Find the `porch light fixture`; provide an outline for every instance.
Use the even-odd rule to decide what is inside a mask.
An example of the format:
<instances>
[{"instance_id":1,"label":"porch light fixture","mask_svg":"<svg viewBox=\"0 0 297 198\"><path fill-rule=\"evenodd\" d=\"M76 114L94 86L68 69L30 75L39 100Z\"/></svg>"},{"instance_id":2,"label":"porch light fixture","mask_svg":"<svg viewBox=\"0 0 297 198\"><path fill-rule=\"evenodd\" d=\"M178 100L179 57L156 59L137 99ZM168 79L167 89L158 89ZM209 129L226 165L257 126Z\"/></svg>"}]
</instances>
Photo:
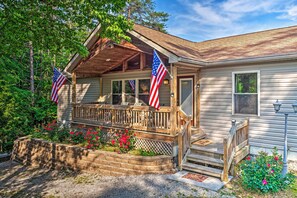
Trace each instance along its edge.
<instances>
[{"instance_id":1,"label":"porch light fixture","mask_svg":"<svg viewBox=\"0 0 297 198\"><path fill-rule=\"evenodd\" d=\"M169 96L174 97L174 93L173 92L169 94L171 95Z\"/></svg>"},{"instance_id":2,"label":"porch light fixture","mask_svg":"<svg viewBox=\"0 0 297 198\"><path fill-rule=\"evenodd\" d=\"M163 84L165 85L169 85L169 79L164 79Z\"/></svg>"},{"instance_id":3,"label":"porch light fixture","mask_svg":"<svg viewBox=\"0 0 297 198\"><path fill-rule=\"evenodd\" d=\"M200 88L200 84L198 82L195 86L196 89L199 89Z\"/></svg>"},{"instance_id":4,"label":"porch light fixture","mask_svg":"<svg viewBox=\"0 0 297 198\"><path fill-rule=\"evenodd\" d=\"M284 138L284 148L283 161L283 165L282 176L285 177L288 172L287 155L287 136L288 120L288 116L291 114L296 114L297 112L297 101L294 101L296 102L292 104L293 112L282 112L280 111L281 107L282 104L277 100L273 105L274 107L275 113L279 113L284 115L285 117L285 121Z\"/></svg>"},{"instance_id":5,"label":"porch light fixture","mask_svg":"<svg viewBox=\"0 0 297 198\"><path fill-rule=\"evenodd\" d=\"M105 60L108 62L112 60L109 58Z\"/></svg>"}]
</instances>

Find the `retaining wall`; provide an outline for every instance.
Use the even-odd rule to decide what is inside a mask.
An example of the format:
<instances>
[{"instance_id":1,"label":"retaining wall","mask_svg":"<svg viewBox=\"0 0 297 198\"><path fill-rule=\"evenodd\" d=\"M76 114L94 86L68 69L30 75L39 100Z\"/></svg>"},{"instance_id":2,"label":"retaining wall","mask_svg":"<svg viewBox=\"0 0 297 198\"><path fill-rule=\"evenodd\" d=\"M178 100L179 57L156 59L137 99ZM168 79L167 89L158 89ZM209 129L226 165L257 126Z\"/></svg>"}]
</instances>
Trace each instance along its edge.
<instances>
[{"instance_id":1,"label":"retaining wall","mask_svg":"<svg viewBox=\"0 0 297 198\"><path fill-rule=\"evenodd\" d=\"M162 174L171 173L175 171L172 157L163 155L159 156L137 156L126 154L120 154L113 152L86 149L81 147L61 144L54 143L38 139L20 138L14 142L14 149L12 155L12 159L28 165L56 169L70 169L78 171L96 172L105 175L111 175L115 176L124 175L157 174Z\"/></svg>"}]
</instances>

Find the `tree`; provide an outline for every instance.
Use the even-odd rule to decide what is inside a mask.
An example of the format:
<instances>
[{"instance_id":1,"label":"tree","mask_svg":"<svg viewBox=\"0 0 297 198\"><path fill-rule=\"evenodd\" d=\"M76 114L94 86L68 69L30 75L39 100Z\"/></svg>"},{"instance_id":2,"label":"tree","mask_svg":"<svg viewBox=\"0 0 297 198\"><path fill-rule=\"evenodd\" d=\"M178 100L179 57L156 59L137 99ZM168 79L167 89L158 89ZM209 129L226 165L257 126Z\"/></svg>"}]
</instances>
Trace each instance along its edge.
<instances>
[{"instance_id":1,"label":"tree","mask_svg":"<svg viewBox=\"0 0 297 198\"><path fill-rule=\"evenodd\" d=\"M165 27L166 29L166 23L168 20L169 14L164 12L159 12L155 11L155 5L153 1L151 0L130 0L127 4L124 10L124 15L129 19L130 19L136 23L139 24L164 32L166 32Z\"/></svg>"},{"instance_id":2,"label":"tree","mask_svg":"<svg viewBox=\"0 0 297 198\"><path fill-rule=\"evenodd\" d=\"M71 55L75 53L86 56L88 52L83 43L90 31L96 27L99 22L101 25L101 36L110 38L115 41L119 41L123 39L129 39L126 35L126 31L132 27L132 23L128 21L125 17L119 14L126 5L126 0L93 0L89 1L81 0L67 0L59 1L51 0L47 1L17 0L5 0L0 2L0 102L0 140L8 140L4 146L5 150L11 148L13 140L17 137L28 134L33 131L35 127L43 123L56 118L56 105L50 100L52 68L54 60L58 66L64 68Z\"/></svg>"}]
</instances>

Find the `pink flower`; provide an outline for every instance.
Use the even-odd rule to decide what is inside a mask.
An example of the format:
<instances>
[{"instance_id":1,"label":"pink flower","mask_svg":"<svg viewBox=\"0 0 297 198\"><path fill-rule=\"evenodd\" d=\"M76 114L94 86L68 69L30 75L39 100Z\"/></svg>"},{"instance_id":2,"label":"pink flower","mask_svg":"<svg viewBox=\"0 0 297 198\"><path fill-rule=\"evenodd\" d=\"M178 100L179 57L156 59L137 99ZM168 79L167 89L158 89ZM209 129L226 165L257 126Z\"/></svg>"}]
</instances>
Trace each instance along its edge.
<instances>
[{"instance_id":1,"label":"pink flower","mask_svg":"<svg viewBox=\"0 0 297 198\"><path fill-rule=\"evenodd\" d=\"M277 156L275 156L274 159L276 161L278 161L279 157Z\"/></svg>"},{"instance_id":2,"label":"pink flower","mask_svg":"<svg viewBox=\"0 0 297 198\"><path fill-rule=\"evenodd\" d=\"M112 146L113 145L115 144L115 140L113 139L111 142Z\"/></svg>"},{"instance_id":3,"label":"pink flower","mask_svg":"<svg viewBox=\"0 0 297 198\"><path fill-rule=\"evenodd\" d=\"M267 167L270 168L272 166L269 164L267 164Z\"/></svg>"},{"instance_id":4,"label":"pink flower","mask_svg":"<svg viewBox=\"0 0 297 198\"><path fill-rule=\"evenodd\" d=\"M249 161L251 160L251 157L249 156L245 159Z\"/></svg>"},{"instance_id":5,"label":"pink flower","mask_svg":"<svg viewBox=\"0 0 297 198\"><path fill-rule=\"evenodd\" d=\"M274 170L273 169L269 172L274 173Z\"/></svg>"},{"instance_id":6,"label":"pink flower","mask_svg":"<svg viewBox=\"0 0 297 198\"><path fill-rule=\"evenodd\" d=\"M262 184L265 185L269 184L268 183L266 179L264 179L263 181L262 179Z\"/></svg>"}]
</instances>

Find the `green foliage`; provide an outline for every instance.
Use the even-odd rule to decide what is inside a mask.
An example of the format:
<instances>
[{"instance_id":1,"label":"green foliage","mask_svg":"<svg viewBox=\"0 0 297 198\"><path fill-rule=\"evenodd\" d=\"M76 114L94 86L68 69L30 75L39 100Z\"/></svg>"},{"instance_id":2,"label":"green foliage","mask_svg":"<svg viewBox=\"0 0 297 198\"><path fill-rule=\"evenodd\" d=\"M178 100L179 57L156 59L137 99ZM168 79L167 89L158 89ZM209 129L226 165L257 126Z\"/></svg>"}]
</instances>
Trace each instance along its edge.
<instances>
[{"instance_id":1,"label":"green foliage","mask_svg":"<svg viewBox=\"0 0 297 198\"><path fill-rule=\"evenodd\" d=\"M33 137L45 139L54 142L61 143L65 143L69 142L70 136L70 132L69 134L70 129L69 128L64 126L64 125L57 124L55 120L53 120L53 121L44 126L42 126L38 132L33 133Z\"/></svg>"},{"instance_id":2,"label":"green foliage","mask_svg":"<svg viewBox=\"0 0 297 198\"><path fill-rule=\"evenodd\" d=\"M74 144L81 144L85 142L85 137L83 132L81 131L74 130L69 132L70 136L70 142Z\"/></svg>"},{"instance_id":3,"label":"green foliage","mask_svg":"<svg viewBox=\"0 0 297 198\"><path fill-rule=\"evenodd\" d=\"M160 155L152 151L148 151L141 149L139 149L141 157L142 156L153 156Z\"/></svg>"},{"instance_id":4,"label":"green foliage","mask_svg":"<svg viewBox=\"0 0 297 198\"><path fill-rule=\"evenodd\" d=\"M281 174L283 166L281 154L279 156L276 147L273 151L272 155L268 155L267 153L263 152L259 153L259 155L254 159L247 157L245 161L240 165L241 173L241 178L243 186L248 189L265 193L270 192L277 192L280 190L284 189L289 186L293 182L294 178L290 173L283 179Z\"/></svg>"}]
</instances>

